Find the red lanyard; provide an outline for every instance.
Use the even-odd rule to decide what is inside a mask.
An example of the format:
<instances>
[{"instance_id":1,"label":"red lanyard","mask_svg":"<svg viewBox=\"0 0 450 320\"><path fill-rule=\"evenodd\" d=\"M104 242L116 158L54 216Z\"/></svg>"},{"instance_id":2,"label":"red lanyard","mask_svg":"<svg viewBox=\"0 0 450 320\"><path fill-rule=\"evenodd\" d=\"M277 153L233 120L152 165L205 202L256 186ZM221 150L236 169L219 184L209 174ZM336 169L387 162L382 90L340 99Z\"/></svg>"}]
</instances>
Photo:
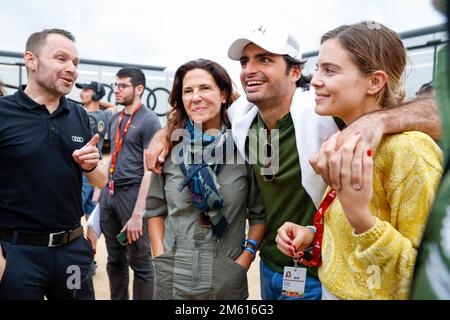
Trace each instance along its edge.
<instances>
[{"instance_id":1,"label":"red lanyard","mask_svg":"<svg viewBox=\"0 0 450 320\"><path fill-rule=\"evenodd\" d=\"M115 149L112 157L110 166L109 171L111 178L115 170L115 167L118 155L122 146L125 136L128 131L130 126L131 126L132 119L135 113L139 110L142 105L141 101L136 107L125 125L122 136L120 138L120 126L125 114L125 109L121 111L115 135Z\"/></svg>"},{"instance_id":2,"label":"red lanyard","mask_svg":"<svg viewBox=\"0 0 450 320\"><path fill-rule=\"evenodd\" d=\"M331 188L326 197L324 198L316 212L314 218L314 224L316 231L313 241L313 248L311 260L307 260L302 257L300 258L299 262L304 265L308 267L319 267L322 265L321 252L324 228L324 214L334 201L336 197L336 191Z\"/></svg>"}]
</instances>

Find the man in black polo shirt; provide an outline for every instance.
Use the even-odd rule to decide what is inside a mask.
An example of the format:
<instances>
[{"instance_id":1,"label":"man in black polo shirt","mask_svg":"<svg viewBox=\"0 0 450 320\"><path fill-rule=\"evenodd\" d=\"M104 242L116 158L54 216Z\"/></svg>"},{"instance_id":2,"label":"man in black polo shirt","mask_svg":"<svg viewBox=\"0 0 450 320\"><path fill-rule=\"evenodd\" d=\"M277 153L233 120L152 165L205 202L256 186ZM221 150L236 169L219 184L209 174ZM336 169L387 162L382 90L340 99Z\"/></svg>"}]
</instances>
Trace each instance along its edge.
<instances>
[{"instance_id":1,"label":"man in black polo shirt","mask_svg":"<svg viewBox=\"0 0 450 320\"><path fill-rule=\"evenodd\" d=\"M64 96L70 92L78 75L77 68L79 60L73 37L69 32L57 28L32 34L27 41L24 59L28 74L28 84L20 88L15 95L0 98L0 299L61 299L94 299L92 279L89 274L93 251L83 234L80 222L83 212L81 205L82 172L92 184L102 188L106 183L106 171L99 162L99 152L95 146L99 138L97 134L92 138L87 112L80 106L68 102Z\"/></svg>"}]
</instances>

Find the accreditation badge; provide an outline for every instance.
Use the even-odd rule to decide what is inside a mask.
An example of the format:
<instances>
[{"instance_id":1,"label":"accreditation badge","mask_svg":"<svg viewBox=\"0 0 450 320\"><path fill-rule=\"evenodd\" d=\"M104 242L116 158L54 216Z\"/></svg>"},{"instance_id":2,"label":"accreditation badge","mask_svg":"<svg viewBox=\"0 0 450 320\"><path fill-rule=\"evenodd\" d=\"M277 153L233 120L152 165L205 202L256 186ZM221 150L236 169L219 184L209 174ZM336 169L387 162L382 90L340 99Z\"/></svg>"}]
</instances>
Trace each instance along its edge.
<instances>
[{"instance_id":1,"label":"accreditation badge","mask_svg":"<svg viewBox=\"0 0 450 320\"><path fill-rule=\"evenodd\" d=\"M306 268L296 267L285 267L283 277L282 294L290 297L294 297L303 298L305 289L306 277L307 272Z\"/></svg>"}]
</instances>

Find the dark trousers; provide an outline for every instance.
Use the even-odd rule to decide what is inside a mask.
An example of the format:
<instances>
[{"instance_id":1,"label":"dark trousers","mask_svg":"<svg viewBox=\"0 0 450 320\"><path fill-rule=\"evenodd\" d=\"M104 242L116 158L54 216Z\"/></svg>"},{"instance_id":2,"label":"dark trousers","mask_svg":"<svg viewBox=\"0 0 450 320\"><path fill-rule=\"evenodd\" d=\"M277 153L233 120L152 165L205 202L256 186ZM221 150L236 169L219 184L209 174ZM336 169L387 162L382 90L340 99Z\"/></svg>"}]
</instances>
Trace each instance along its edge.
<instances>
[{"instance_id":1,"label":"dark trousers","mask_svg":"<svg viewBox=\"0 0 450 320\"><path fill-rule=\"evenodd\" d=\"M154 279L150 245L148 233L147 220L143 220L143 235L135 242L124 247L117 241L116 237L120 232L123 227L130 219L135 206L139 189L138 185L131 186L116 187L113 197L109 195L108 188L103 188L100 199L100 222L102 231L104 235L108 253L107 268L110 284L111 300L129 300L129 294L128 290L129 280L129 265L134 272L133 291L133 300L153 300Z\"/></svg>"},{"instance_id":2,"label":"dark trousers","mask_svg":"<svg viewBox=\"0 0 450 320\"><path fill-rule=\"evenodd\" d=\"M93 251L87 240L82 236L60 247L50 247L38 245L24 245L0 240L1 247L6 261L5 271L0 282L0 300L43 300L44 296L50 300L91 300L95 299L90 266L93 258Z\"/></svg>"}]
</instances>

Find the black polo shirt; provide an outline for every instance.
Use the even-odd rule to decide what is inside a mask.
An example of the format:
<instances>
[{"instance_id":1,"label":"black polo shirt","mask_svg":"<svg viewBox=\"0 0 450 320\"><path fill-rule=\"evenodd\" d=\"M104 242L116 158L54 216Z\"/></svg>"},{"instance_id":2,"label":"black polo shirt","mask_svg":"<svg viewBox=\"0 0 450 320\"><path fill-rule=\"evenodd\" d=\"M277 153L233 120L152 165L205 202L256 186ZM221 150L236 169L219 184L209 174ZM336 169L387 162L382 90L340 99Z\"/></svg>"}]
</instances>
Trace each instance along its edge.
<instances>
[{"instance_id":1,"label":"black polo shirt","mask_svg":"<svg viewBox=\"0 0 450 320\"><path fill-rule=\"evenodd\" d=\"M72 158L73 151L82 147L89 141L92 136L87 113L81 106L67 101L65 97L60 98L60 104L55 112L51 115L44 105L40 105L24 94L24 85L13 95L0 98L0 226L24 231L49 232L59 231L73 228L79 225L83 212L81 202L82 174L81 168Z\"/></svg>"}]
</instances>

